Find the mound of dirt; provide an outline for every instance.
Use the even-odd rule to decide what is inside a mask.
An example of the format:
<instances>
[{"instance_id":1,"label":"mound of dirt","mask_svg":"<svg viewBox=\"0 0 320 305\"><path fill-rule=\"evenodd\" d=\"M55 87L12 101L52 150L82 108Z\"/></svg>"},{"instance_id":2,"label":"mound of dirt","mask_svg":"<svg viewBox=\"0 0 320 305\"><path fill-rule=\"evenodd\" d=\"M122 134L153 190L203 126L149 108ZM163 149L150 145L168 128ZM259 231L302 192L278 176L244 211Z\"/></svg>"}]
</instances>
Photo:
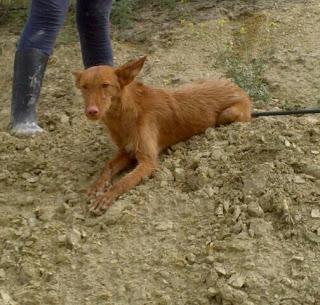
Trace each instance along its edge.
<instances>
[{"instance_id":1,"label":"mound of dirt","mask_svg":"<svg viewBox=\"0 0 320 305\"><path fill-rule=\"evenodd\" d=\"M74 89L71 71L80 67L80 57L77 43L60 43L49 65L39 109L39 121L48 133L34 139L17 139L7 133L6 128L9 118L9 108L12 56L17 35L1 30L2 59L0 63L1 95L0 128L0 305L47 305L70 304L99 305L103 304L126 305L156 304L161 305L214 305L271 305L320 304L320 259L318 254L320 245L320 119L316 116L264 118L255 119L249 124L236 124L215 129L210 128L202 135L196 136L184 143L179 143L162 154L159 170L151 177L117 200L106 214L97 218L88 214L86 197L82 193L96 178L106 159L110 158L115 150L108 139L104 129L87 121L84 116L80 96ZM207 61L209 57L207 36L192 36L183 28L178 28L172 45L161 46L154 40L155 48L144 71L143 78L148 82L156 85L181 83L192 78L213 76L224 72L213 70ZM284 29L293 16L305 14L309 30L305 34L313 37L318 24L312 10L319 9L316 2L282 4L282 11L258 3L269 14L278 14L279 28ZM137 45L114 41L114 48L118 63L145 51L151 46ZM298 89L286 76L294 77L293 71L302 65L301 73L320 73L292 60L293 70L282 70L280 88ZM255 102L255 107L265 109L286 104L295 105L296 99L286 94L287 99L275 100L269 104ZM268 71L275 77L282 68L271 62ZM305 94L311 87L314 93L319 88L306 81ZM316 64L311 57L306 56L306 61ZM281 46L276 52L285 53ZM278 97L276 88L272 95ZM308 52L301 46L300 52Z\"/></svg>"}]
</instances>

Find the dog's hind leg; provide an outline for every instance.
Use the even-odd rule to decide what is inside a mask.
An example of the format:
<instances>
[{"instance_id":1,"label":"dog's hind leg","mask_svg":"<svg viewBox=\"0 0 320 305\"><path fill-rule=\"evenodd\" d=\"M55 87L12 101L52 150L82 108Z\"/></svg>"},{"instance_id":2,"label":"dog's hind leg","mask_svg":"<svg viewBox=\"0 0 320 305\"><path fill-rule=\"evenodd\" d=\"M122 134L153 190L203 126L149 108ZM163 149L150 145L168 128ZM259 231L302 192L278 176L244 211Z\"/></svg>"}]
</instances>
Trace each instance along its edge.
<instances>
[{"instance_id":1,"label":"dog's hind leg","mask_svg":"<svg viewBox=\"0 0 320 305\"><path fill-rule=\"evenodd\" d=\"M249 122L251 118L250 107L246 104L241 103L237 103L227 108L219 114L219 115L216 122L216 126L218 126L232 123L233 122Z\"/></svg>"}]
</instances>

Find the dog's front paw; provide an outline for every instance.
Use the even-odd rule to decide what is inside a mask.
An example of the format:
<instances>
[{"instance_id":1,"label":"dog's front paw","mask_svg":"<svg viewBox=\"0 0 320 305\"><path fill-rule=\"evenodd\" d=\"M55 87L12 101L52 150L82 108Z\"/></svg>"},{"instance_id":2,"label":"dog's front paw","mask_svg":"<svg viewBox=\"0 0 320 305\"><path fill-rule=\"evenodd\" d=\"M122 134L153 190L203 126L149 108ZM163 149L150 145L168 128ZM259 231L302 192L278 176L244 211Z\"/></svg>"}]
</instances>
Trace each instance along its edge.
<instances>
[{"instance_id":1,"label":"dog's front paw","mask_svg":"<svg viewBox=\"0 0 320 305\"><path fill-rule=\"evenodd\" d=\"M106 184L105 180L104 182L99 182L99 181L94 184L94 185L87 189L86 194L86 195L90 197L95 196L99 193L103 193L105 189L106 185Z\"/></svg>"},{"instance_id":2,"label":"dog's front paw","mask_svg":"<svg viewBox=\"0 0 320 305\"><path fill-rule=\"evenodd\" d=\"M90 205L89 210L93 214L98 216L103 214L112 204L113 200L114 199L112 194L109 192L107 192L99 197Z\"/></svg>"}]
</instances>

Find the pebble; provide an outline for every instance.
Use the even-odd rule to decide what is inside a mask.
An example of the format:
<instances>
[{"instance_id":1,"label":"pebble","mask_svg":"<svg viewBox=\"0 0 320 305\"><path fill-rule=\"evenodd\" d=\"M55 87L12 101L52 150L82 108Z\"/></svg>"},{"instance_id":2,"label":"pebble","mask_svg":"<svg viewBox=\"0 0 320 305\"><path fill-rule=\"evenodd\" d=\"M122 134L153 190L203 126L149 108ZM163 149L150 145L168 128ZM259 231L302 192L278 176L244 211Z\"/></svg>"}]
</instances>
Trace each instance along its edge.
<instances>
[{"instance_id":1,"label":"pebble","mask_svg":"<svg viewBox=\"0 0 320 305\"><path fill-rule=\"evenodd\" d=\"M287 148L291 146L291 143L286 139L285 138L284 143Z\"/></svg>"},{"instance_id":2,"label":"pebble","mask_svg":"<svg viewBox=\"0 0 320 305\"><path fill-rule=\"evenodd\" d=\"M223 300L231 302L234 304L241 304L247 301L248 295L243 291L235 289L226 284L225 284L219 289L220 291L220 293Z\"/></svg>"},{"instance_id":3,"label":"pebble","mask_svg":"<svg viewBox=\"0 0 320 305\"><path fill-rule=\"evenodd\" d=\"M231 232L236 233L234 234L239 234L243 229L244 226L241 220L240 220L231 228Z\"/></svg>"},{"instance_id":4,"label":"pebble","mask_svg":"<svg viewBox=\"0 0 320 305\"><path fill-rule=\"evenodd\" d=\"M1 298L3 302L3 305L17 305L17 304L6 291L2 290L1 289L0 294Z\"/></svg>"},{"instance_id":5,"label":"pebble","mask_svg":"<svg viewBox=\"0 0 320 305\"><path fill-rule=\"evenodd\" d=\"M66 235L64 234L60 234L57 236L57 240L59 244L65 244L66 242Z\"/></svg>"},{"instance_id":6,"label":"pebble","mask_svg":"<svg viewBox=\"0 0 320 305\"><path fill-rule=\"evenodd\" d=\"M66 239L65 239L67 247L71 248L72 249L78 247L81 239L81 232L74 228L73 229L69 231L66 235Z\"/></svg>"},{"instance_id":7,"label":"pebble","mask_svg":"<svg viewBox=\"0 0 320 305\"><path fill-rule=\"evenodd\" d=\"M211 269L207 275L205 279L206 284L209 286L215 286L219 278L219 276L217 272L213 269Z\"/></svg>"},{"instance_id":8,"label":"pebble","mask_svg":"<svg viewBox=\"0 0 320 305\"><path fill-rule=\"evenodd\" d=\"M167 221L160 222L156 224L155 229L158 231L165 231L173 229L173 223L171 221L167 220Z\"/></svg>"},{"instance_id":9,"label":"pebble","mask_svg":"<svg viewBox=\"0 0 320 305\"><path fill-rule=\"evenodd\" d=\"M303 262L304 261L304 257L302 256L294 256L290 259L292 260L300 262Z\"/></svg>"},{"instance_id":10,"label":"pebble","mask_svg":"<svg viewBox=\"0 0 320 305\"><path fill-rule=\"evenodd\" d=\"M215 287L209 287L207 291L208 297L213 298L211 297L215 297L219 292Z\"/></svg>"},{"instance_id":11,"label":"pebble","mask_svg":"<svg viewBox=\"0 0 320 305\"><path fill-rule=\"evenodd\" d=\"M6 278L6 274L4 269L0 269L0 282L3 282Z\"/></svg>"},{"instance_id":12,"label":"pebble","mask_svg":"<svg viewBox=\"0 0 320 305\"><path fill-rule=\"evenodd\" d=\"M315 243L320 244L320 237L319 235L309 231L305 231L305 235L306 239L310 241Z\"/></svg>"},{"instance_id":13,"label":"pebble","mask_svg":"<svg viewBox=\"0 0 320 305\"><path fill-rule=\"evenodd\" d=\"M205 262L209 264L213 264L215 260L214 257L215 256L208 256L205 258Z\"/></svg>"},{"instance_id":14,"label":"pebble","mask_svg":"<svg viewBox=\"0 0 320 305\"><path fill-rule=\"evenodd\" d=\"M190 254L187 254L186 258L188 262L192 264L195 263L196 260L196 256L192 253L188 253Z\"/></svg>"},{"instance_id":15,"label":"pebble","mask_svg":"<svg viewBox=\"0 0 320 305\"><path fill-rule=\"evenodd\" d=\"M247 209L249 216L254 217L262 217L264 213L264 212L258 203L254 201L253 201L248 204L248 209Z\"/></svg>"},{"instance_id":16,"label":"pebble","mask_svg":"<svg viewBox=\"0 0 320 305\"><path fill-rule=\"evenodd\" d=\"M259 218L255 218L250 220L250 231L253 233L253 237L254 236L260 237L269 235L273 229L272 225L264 220Z\"/></svg>"},{"instance_id":17,"label":"pebble","mask_svg":"<svg viewBox=\"0 0 320 305\"><path fill-rule=\"evenodd\" d=\"M214 149L212 153L211 154L211 159L217 161L221 160L221 159L225 154L225 152L221 149L217 148L219 149Z\"/></svg>"},{"instance_id":18,"label":"pebble","mask_svg":"<svg viewBox=\"0 0 320 305\"><path fill-rule=\"evenodd\" d=\"M220 274L222 275L226 275L227 273L227 272L224 266L223 265L219 263L215 263L214 266L215 270Z\"/></svg>"},{"instance_id":19,"label":"pebble","mask_svg":"<svg viewBox=\"0 0 320 305\"><path fill-rule=\"evenodd\" d=\"M223 212L224 208L223 210L223 205L221 204L220 203L216 209L216 212L215 212L218 217L222 217L224 213Z\"/></svg>"},{"instance_id":20,"label":"pebble","mask_svg":"<svg viewBox=\"0 0 320 305\"><path fill-rule=\"evenodd\" d=\"M320 210L318 209L312 209L311 213L311 217L314 218L320 218Z\"/></svg>"},{"instance_id":21,"label":"pebble","mask_svg":"<svg viewBox=\"0 0 320 305\"><path fill-rule=\"evenodd\" d=\"M65 115L67 114L62 114L60 117L60 122L63 124L69 123L70 119L69 116Z\"/></svg>"},{"instance_id":22,"label":"pebble","mask_svg":"<svg viewBox=\"0 0 320 305\"><path fill-rule=\"evenodd\" d=\"M244 285L245 281L245 277L239 274L236 273L234 274L229 278L228 283L231 286L235 288L240 288Z\"/></svg>"},{"instance_id":23,"label":"pebble","mask_svg":"<svg viewBox=\"0 0 320 305\"><path fill-rule=\"evenodd\" d=\"M174 177L172 173L168 168L164 167L163 168L155 173L155 176L161 180L161 182L174 181Z\"/></svg>"},{"instance_id":24,"label":"pebble","mask_svg":"<svg viewBox=\"0 0 320 305\"><path fill-rule=\"evenodd\" d=\"M57 206L55 210L55 213L58 214L65 214L67 210L71 209L70 208L68 204L67 204L63 201L59 201L57 204Z\"/></svg>"},{"instance_id":25,"label":"pebble","mask_svg":"<svg viewBox=\"0 0 320 305\"><path fill-rule=\"evenodd\" d=\"M306 181L300 176L295 176L294 178L294 182L297 184L304 184Z\"/></svg>"},{"instance_id":26,"label":"pebble","mask_svg":"<svg viewBox=\"0 0 320 305\"><path fill-rule=\"evenodd\" d=\"M229 201L223 201L223 207L225 212L227 213L229 211L230 203Z\"/></svg>"},{"instance_id":27,"label":"pebble","mask_svg":"<svg viewBox=\"0 0 320 305\"><path fill-rule=\"evenodd\" d=\"M180 182L186 181L185 180L185 170L181 168L175 168L174 173L174 175L175 181Z\"/></svg>"},{"instance_id":28,"label":"pebble","mask_svg":"<svg viewBox=\"0 0 320 305\"><path fill-rule=\"evenodd\" d=\"M104 215L103 218L103 223L108 226L110 225L114 225L115 224L122 219L123 213L124 210L128 207L128 203L127 200L118 200L117 202L110 207Z\"/></svg>"},{"instance_id":29,"label":"pebble","mask_svg":"<svg viewBox=\"0 0 320 305\"><path fill-rule=\"evenodd\" d=\"M237 221L237 220L239 217L241 213L241 209L237 204L234 208L233 216L233 220L236 221Z\"/></svg>"}]
</instances>

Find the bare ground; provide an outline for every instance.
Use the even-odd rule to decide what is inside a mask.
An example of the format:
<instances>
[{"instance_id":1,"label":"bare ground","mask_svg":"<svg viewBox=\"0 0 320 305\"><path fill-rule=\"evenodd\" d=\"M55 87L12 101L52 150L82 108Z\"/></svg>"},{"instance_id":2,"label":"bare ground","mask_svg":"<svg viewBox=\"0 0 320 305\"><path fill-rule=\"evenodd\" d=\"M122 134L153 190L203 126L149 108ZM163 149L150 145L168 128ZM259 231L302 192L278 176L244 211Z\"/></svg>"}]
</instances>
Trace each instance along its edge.
<instances>
[{"instance_id":1,"label":"bare ground","mask_svg":"<svg viewBox=\"0 0 320 305\"><path fill-rule=\"evenodd\" d=\"M27 140L14 138L6 132L9 115L11 71L17 32L4 25L0 35L0 104L0 305L68 304L95 305L105 304L124 305L128 304L195 305L221 304L226 305L280 305L320 304L320 257L319 253L320 237L320 121L318 116L263 118L254 120L249 124L235 124L217 129L208 129L205 134L176 145L162 155L160 168L155 175L118 200L105 215L95 218L87 214L87 200L82 191L96 178L101 167L114 151L103 128L87 122L84 116L80 96L74 89L71 71L81 66L78 44L72 30L67 27L61 36L47 71L39 109L39 121L48 132L40 137ZM273 99L268 103L254 101L256 109L299 106L312 107L319 103L320 7L318 1L260 1L196 1L192 4L179 5L176 19L157 12L145 11L134 25L134 30L114 31L114 46L117 64L141 54L149 53L149 59L142 75L143 80L149 84L170 86L194 79L225 74L224 67L216 61L227 41L238 42L236 34L242 26L245 49L241 48L238 55L244 57L265 57L267 64L264 78L270 88Z\"/></svg>"}]
</instances>

